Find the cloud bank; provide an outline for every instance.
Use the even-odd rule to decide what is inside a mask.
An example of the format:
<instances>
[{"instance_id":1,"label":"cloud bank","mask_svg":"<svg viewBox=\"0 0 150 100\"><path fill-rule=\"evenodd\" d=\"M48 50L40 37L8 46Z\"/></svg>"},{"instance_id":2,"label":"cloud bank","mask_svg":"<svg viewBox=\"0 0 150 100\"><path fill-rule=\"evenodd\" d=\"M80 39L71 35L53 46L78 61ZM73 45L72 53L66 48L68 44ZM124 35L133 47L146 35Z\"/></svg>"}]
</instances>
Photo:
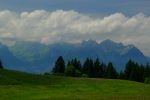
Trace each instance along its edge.
<instances>
[{"instance_id":1,"label":"cloud bank","mask_svg":"<svg viewBox=\"0 0 150 100\"><path fill-rule=\"evenodd\" d=\"M15 39L20 39L28 41L35 41L48 44L56 42L79 42L83 40L92 39L99 41L101 41L109 38L113 40L118 41L125 43L132 43L136 45L145 51L147 54L150 53L150 38L149 40L150 34L150 16L147 16L141 13L131 17L125 16L124 14L120 13L115 13L108 16L102 17L92 17L88 15L71 10L67 11L62 10L58 10L51 12L50 12L43 10L38 10L31 12L23 12L19 13L10 11L8 10L3 10L5 11L0 11L0 39L8 38Z\"/></svg>"}]
</instances>

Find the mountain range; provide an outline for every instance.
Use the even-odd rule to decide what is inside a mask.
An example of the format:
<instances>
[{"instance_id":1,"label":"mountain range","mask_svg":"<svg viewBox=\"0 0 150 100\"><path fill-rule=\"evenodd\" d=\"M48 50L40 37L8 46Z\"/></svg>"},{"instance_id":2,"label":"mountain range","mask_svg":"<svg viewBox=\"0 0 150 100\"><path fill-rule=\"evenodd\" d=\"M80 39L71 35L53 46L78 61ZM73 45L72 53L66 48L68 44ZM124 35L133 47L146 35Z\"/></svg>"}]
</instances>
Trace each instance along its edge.
<instances>
[{"instance_id":1,"label":"mountain range","mask_svg":"<svg viewBox=\"0 0 150 100\"><path fill-rule=\"evenodd\" d=\"M9 46L3 45L5 44L0 43L0 58L4 64L5 68L10 69L23 71L35 73L40 73L48 71L50 71L54 65L54 64L56 60L59 56L63 56L66 62L70 59L72 58L76 58L80 60L82 64L87 57L94 59L98 58L103 62L107 64L107 63L111 61L114 65L117 70L119 71L123 69L124 69L125 65L129 59L131 59L139 63L140 64L145 64L149 62L150 62L150 58L145 56L138 48L133 45L125 45L121 43L118 43L108 39L109 40L104 40L103 42L99 43L93 40L83 41L80 43L73 44L69 43L56 43L48 45L42 44L37 42L17 41L16 41L14 45Z\"/></svg>"}]
</instances>

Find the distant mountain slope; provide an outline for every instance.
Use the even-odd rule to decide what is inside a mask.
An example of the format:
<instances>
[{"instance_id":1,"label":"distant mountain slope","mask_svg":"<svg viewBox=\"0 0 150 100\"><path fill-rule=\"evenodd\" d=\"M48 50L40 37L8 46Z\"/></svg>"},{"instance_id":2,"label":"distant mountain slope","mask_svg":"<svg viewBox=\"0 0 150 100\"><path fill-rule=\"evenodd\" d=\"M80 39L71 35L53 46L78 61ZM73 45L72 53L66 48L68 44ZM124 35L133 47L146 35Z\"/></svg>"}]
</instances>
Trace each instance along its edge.
<instances>
[{"instance_id":1,"label":"distant mountain slope","mask_svg":"<svg viewBox=\"0 0 150 100\"><path fill-rule=\"evenodd\" d=\"M129 59L131 59L141 64L146 64L148 61L147 57L145 57L141 51L133 45L128 45L126 46L121 43L117 43L112 41L113 40L106 40L100 43L96 43L98 42L91 40L87 40L89 41L83 41L80 43L75 44L65 43L55 43L50 45L46 45L39 43L33 42L17 41L16 44L8 48L5 46L1 44L1 46L0 50L1 56L0 56L7 68L9 68L7 64L12 65L14 66L10 69L16 69L24 71L33 72L42 72L50 70L53 67L54 63L59 56L63 56L66 61L69 59L74 58L76 58L75 57L79 59L83 62L87 57L89 57L93 59L100 58L100 60L106 63L109 63L107 62L112 61L116 68L119 70L123 69L126 63Z\"/></svg>"},{"instance_id":2,"label":"distant mountain slope","mask_svg":"<svg viewBox=\"0 0 150 100\"><path fill-rule=\"evenodd\" d=\"M49 47L43 44L38 43L34 42L33 42L17 41L15 45L14 45L10 48L11 52L15 55L14 56L21 60L22 60L27 64L24 66L31 68L26 70L28 70L28 72L36 72L45 71L49 69L50 65L50 58L49 60L50 56L50 51Z\"/></svg>"},{"instance_id":3,"label":"distant mountain slope","mask_svg":"<svg viewBox=\"0 0 150 100\"><path fill-rule=\"evenodd\" d=\"M147 57L149 63L150 65L150 57Z\"/></svg>"},{"instance_id":4,"label":"distant mountain slope","mask_svg":"<svg viewBox=\"0 0 150 100\"><path fill-rule=\"evenodd\" d=\"M24 63L24 62L16 58L13 54L8 48L8 47L0 43L0 58L2 61L5 67L5 68L12 69L18 69L22 68L18 66L22 66Z\"/></svg>"}]
</instances>

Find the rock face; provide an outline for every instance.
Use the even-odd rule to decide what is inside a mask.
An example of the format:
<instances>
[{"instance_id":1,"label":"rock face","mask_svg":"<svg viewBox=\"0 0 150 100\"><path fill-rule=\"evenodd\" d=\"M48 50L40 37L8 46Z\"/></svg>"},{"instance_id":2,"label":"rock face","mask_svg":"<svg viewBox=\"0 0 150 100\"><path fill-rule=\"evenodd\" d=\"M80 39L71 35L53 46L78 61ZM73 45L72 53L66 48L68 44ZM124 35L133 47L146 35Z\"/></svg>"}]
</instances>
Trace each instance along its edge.
<instances>
[{"instance_id":1,"label":"rock face","mask_svg":"<svg viewBox=\"0 0 150 100\"><path fill-rule=\"evenodd\" d=\"M39 44L41 43L30 42L26 42L22 41L16 42L14 46L9 47L9 48L4 45L0 44L0 58L3 61L6 68L31 72L42 72L50 70L53 66L55 61L59 56L63 56L66 61L72 58L76 58L80 59L82 63L87 57L94 59L98 58L102 61L106 63L110 62L109 61L113 62L113 63L117 70L122 70L129 59L131 59L141 64L145 64L149 61L147 57L145 57L141 51L133 45L128 45L126 46L121 43L117 43L111 40L106 40L100 43L96 43L98 42L91 40L87 40L89 41L84 41L80 43L76 44L62 43L57 43L49 45Z\"/></svg>"}]
</instances>

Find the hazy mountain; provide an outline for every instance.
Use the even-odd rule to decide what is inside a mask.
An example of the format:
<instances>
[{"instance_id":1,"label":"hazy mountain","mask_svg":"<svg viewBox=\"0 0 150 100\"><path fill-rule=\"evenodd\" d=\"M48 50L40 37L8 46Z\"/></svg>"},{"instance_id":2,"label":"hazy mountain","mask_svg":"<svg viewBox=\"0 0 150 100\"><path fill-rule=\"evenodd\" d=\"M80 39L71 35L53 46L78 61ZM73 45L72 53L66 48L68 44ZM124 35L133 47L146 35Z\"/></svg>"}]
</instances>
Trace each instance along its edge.
<instances>
[{"instance_id":1,"label":"hazy mountain","mask_svg":"<svg viewBox=\"0 0 150 100\"><path fill-rule=\"evenodd\" d=\"M9 69L13 69L17 70L17 69L21 70L22 69L22 65L24 65L24 62L19 59L16 58L8 48L8 47L0 43L0 58L3 63L5 67L5 68Z\"/></svg>"},{"instance_id":2,"label":"hazy mountain","mask_svg":"<svg viewBox=\"0 0 150 100\"><path fill-rule=\"evenodd\" d=\"M11 68L30 72L42 72L50 70L53 66L55 61L59 56L63 56L66 61L71 58L75 58L75 57L79 59L83 62L87 57L89 57L93 59L100 58L100 60L106 63L110 61L112 61L116 68L119 70L123 69L126 63L129 59L132 59L142 64L144 64L148 62L147 56L146 58L141 51L133 45L128 45L126 46L121 43L117 43L110 40L106 40L100 43L96 43L98 42L91 40L87 40L89 41L83 41L80 43L75 44L63 43L56 43L49 45L45 45L40 43L34 42L17 41L14 46L9 47L9 49L5 46L1 44L0 45L0 57L4 62L7 68ZM10 67L11 64L14 67Z\"/></svg>"},{"instance_id":3,"label":"hazy mountain","mask_svg":"<svg viewBox=\"0 0 150 100\"><path fill-rule=\"evenodd\" d=\"M40 71L42 72L48 70L50 66L50 54L49 56L50 51L49 47L43 44L42 44L35 42L30 42L20 41L16 41L16 44L10 47L10 51L14 54L15 57L19 59L24 61L26 63L26 67L30 67L31 68L26 70L29 72L40 72Z\"/></svg>"},{"instance_id":4,"label":"hazy mountain","mask_svg":"<svg viewBox=\"0 0 150 100\"><path fill-rule=\"evenodd\" d=\"M147 57L149 64L150 62L150 57Z\"/></svg>"}]
</instances>

